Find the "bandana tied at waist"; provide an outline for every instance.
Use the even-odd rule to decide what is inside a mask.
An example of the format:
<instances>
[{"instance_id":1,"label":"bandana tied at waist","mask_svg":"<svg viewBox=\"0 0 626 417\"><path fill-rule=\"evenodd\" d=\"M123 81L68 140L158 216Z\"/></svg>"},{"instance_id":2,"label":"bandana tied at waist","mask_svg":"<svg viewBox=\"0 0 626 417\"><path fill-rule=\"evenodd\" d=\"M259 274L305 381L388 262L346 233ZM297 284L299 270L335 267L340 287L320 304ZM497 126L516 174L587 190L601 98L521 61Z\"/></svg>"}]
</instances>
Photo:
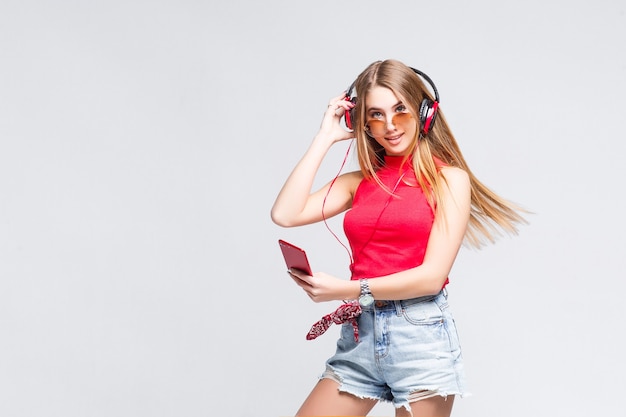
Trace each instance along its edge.
<instances>
[{"instance_id":1,"label":"bandana tied at waist","mask_svg":"<svg viewBox=\"0 0 626 417\"><path fill-rule=\"evenodd\" d=\"M322 317L318 322L314 323L310 330L306 336L306 340L312 340L323 334L327 331L331 324L342 324L348 322L352 325L353 329L355 342L358 342L358 325L356 319L362 312L361 307L356 300L341 305L333 312Z\"/></svg>"}]
</instances>

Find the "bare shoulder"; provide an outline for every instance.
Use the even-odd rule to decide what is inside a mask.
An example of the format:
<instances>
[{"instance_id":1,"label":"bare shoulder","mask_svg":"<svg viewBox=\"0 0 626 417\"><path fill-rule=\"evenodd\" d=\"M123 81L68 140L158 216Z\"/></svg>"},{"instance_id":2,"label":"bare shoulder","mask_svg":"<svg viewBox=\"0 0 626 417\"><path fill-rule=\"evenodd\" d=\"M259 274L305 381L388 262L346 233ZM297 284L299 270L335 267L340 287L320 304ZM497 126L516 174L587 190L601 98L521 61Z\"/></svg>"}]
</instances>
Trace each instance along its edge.
<instances>
[{"instance_id":1,"label":"bare shoulder","mask_svg":"<svg viewBox=\"0 0 626 417\"><path fill-rule=\"evenodd\" d=\"M470 195L471 191L471 187L470 178L467 172L461 168L455 167L445 167L440 169L440 174L444 179L447 185L449 190L455 195Z\"/></svg>"},{"instance_id":2,"label":"bare shoulder","mask_svg":"<svg viewBox=\"0 0 626 417\"><path fill-rule=\"evenodd\" d=\"M471 184L469 174L463 169L456 167L445 167L440 170L440 175L444 178L445 184L442 188L442 202L444 210L447 213L445 222L449 225L453 224L453 218L461 222L459 224L466 225L471 211Z\"/></svg>"},{"instance_id":3,"label":"bare shoulder","mask_svg":"<svg viewBox=\"0 0 626 417\"><path fill-rule=\"evenodd\" d=\"M338 179L346 189L350 190L352 194L356 191L356 189L364 177L361 171L353 171L341 175Z\"/></svg>"},{"instance_id":4,"label":"bare shoulder","mask_svg":"<svg viewBox=\"0 0 626 417\"><path fill-rule=\"evenodd\" d=\"M469 176L467 172L459 167L454 167L449 166L440 168L440 174L446 181L451 186L461 186L465 185L469 186L470 182Z\"/></svg>"}]
</instances>

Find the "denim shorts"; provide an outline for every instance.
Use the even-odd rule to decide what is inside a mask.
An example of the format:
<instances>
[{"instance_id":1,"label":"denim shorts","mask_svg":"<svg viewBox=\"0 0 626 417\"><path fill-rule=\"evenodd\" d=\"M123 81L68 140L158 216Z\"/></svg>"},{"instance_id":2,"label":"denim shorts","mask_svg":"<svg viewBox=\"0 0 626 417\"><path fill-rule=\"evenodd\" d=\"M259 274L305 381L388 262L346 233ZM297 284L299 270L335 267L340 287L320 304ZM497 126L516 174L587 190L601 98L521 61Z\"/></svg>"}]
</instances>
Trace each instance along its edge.
<instances>
[{"instance_id":1,"label":"denim shorts","mask_svg":"<svg viewBox=\"0 0 626 417\"><path fill-rule=\"evenodd\" d=\"M326 370L321 377L332 379L339 383L339 390L360 397L392 402L396 408L404 407L410 410L409 402L438 395L444 397L451 395L466 396L463 363L460 344L454 320L448 308L447 294L445 290L436 295L398 301L376 301L371 306L364 308L362 314L358 317L359 341L355 342L352 325L348 323L342 325L340 338L337 343L336 353L326 362Z\"/></svg>"}]
</instances>

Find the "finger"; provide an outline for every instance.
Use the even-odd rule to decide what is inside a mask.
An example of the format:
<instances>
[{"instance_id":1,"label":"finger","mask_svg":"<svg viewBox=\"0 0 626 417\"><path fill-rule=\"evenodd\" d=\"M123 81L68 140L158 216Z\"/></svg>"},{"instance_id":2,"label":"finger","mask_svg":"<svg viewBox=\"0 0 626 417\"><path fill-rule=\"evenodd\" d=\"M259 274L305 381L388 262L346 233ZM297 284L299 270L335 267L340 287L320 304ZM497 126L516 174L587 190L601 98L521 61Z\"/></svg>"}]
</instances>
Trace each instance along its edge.
<instances>
[{"instance_id":1,"label":"finger","mask_svg":"<svg viewBox=\"0 0 626 417\"><path fill-rule=\"evenodd\" d=\"M313 278L303 271L302 271L298 269L292 268L288 270L289 273L297 277L301 280L308 282L310 282L310 279Z\"/></svg>"},{"instance_id":2,"label":"finger","mask_svg":"<svg viewBox=\"0 0 626 417\"><path fill-rule=\"evenodd\" d=\"M329 103L327 107L326 113L328 114L339 115L338 112L341 108L339 101L334 101L336 102Z\"/></svg>"},{"instance_id":3,"label":"finger","mask_svg":"<svg viewBox=\"0 0 626 417\"><path fill-rule=\"evenodd\" d=\"M297 285L303 288L310 288L311 284L306 280L307 275L297 272L297 270L288 270L287 272Z\"/></svg>"},{"instance_id":4,"label":"finger","mask_svg":"<svg viewBox=\"0 0 626 417\"><path fill-rule=\"evenodd\" d=\"M342 100L338 102L333 104L329 104L327 110L327 114L331 114L334 116L343 116L345 112L351 109L354 105L350 102Z\"/></svg>"},{"instance_id":5,"label":"finger","mask_svg":"<svg viewBox=\"0 0 626 417\"><path fill-rule=\"evenodd\" d=\"M331 98L331 99L329 102L329 104L333 104L340 100L346 101L345 100L346 96L346 92L344 91L339 95L335 97Z\"/></svg>"},{"instance_id":6,"label":"finger","mask_svg":"<svg viewBox=\"0 0 626 417\"><path fill-rule=\"evenodd\" d=\"M327 107L328 109L332 109L336 111L343 107L344 111L348 110L355 106L354 105L351 101L346 99L346 94L345 92L340 95L335 97L330 100Z\"/></svg>"}]
</instances>

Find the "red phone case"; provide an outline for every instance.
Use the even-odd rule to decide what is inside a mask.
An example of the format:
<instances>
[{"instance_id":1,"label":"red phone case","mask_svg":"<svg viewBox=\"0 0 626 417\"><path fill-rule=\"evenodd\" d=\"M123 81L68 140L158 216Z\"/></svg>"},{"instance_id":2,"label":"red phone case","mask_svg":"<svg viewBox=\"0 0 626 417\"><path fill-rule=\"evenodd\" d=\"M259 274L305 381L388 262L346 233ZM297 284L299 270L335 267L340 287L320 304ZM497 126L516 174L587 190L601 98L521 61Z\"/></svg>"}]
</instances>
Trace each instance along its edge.
<instances>
[{"instance_id":1,"label":"red phone case","mask_svg":"<svg viewBox=\"0 0 626 417\"><path fill-rule=\"evenodd\" d=\"M278 242L280 247L288 269L297 269L303 271L309 275L313 274L307 258L306 252L302 249L292 244L281 239L280 238Z\"/></svg>"}]
</instances>

